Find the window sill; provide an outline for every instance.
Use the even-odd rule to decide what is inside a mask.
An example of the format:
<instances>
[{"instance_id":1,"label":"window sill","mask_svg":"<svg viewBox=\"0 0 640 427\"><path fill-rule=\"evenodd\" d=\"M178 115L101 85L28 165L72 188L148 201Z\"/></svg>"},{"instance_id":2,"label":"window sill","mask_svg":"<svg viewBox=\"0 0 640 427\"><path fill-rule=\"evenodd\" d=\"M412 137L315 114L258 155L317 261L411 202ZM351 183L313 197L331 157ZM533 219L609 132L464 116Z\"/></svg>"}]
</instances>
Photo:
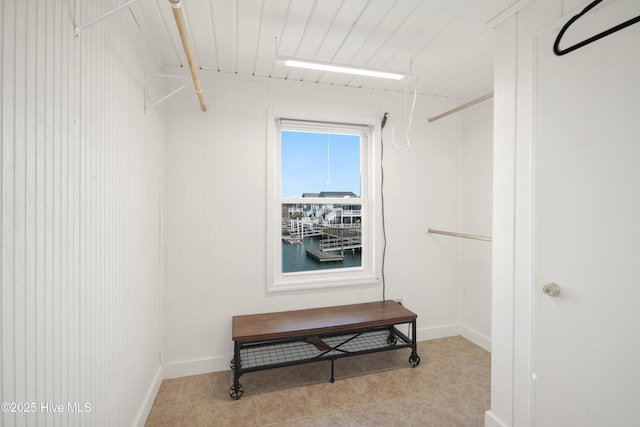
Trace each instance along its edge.
<instances>
[{"instance_id":1,"label":"window sill","mask_svg":"<svg viewBox=\"0 0 640 427\"><path fill-rule=\"evenodd\" d=\"M309 280L291 280L275 281L267 285L267 292L270 293L309 290L361 286L378 286L382 283L379 277L367 275L350 278L328 278L322 279L316 278Z\"/></svg>"}]
</instances>

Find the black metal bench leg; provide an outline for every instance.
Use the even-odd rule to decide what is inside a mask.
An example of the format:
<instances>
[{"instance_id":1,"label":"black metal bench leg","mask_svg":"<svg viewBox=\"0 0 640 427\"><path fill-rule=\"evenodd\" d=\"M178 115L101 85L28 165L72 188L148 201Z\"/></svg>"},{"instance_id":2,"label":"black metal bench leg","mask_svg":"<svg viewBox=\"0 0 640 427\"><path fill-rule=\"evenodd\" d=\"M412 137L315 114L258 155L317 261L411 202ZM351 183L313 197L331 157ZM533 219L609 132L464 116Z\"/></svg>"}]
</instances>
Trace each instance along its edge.
<instances>
[{"instance_id":1,"label":"black metal bench leg","mask_svg":"<svg viewBox=\"0 0 640 427\"><path fill-rule=\"evenodd\" d=\"M330 382L333 383L335 382L334 373L334 363L335 359L331 359L331 375Z\"/></svg>"},{"instance_id":2,"label":"black metal bench leg","mask_svg":"<svg viewBox=\"0 0 640 427\"><path fill-rule=\"evenodd\" d=\"M244 390L242 385L239 381L241 374L240 347L240 343L236 341L234 344L234 358L231 365L234 373L234 381L229 390L229 395L235 400L239 400L243 394Z\"/></svg>"},{"instance_id":3,"label":"black metal bench leg","mask_svg":"<svg viewBox=\"0 0 640 427\"><path fill-rule=\"evenodd\" d=\"M409 358L409 364L413 367L414 367L418 366L420 362L420 358L418 354L417 353L417 336L416 325L416 321L415 319L411 322L412 336L412 352Z\"/></svg>"}]
</instances>

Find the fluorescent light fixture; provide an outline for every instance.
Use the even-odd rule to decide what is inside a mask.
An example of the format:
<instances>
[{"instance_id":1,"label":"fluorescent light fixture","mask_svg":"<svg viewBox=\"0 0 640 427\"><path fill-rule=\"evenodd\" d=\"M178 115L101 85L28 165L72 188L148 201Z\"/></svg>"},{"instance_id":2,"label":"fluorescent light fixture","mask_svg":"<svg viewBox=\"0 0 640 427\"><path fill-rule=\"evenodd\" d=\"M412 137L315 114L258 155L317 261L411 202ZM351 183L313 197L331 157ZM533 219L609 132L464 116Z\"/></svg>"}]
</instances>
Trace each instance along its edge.
<instances>
[{"instance_id":1,"label":"fluorescent light fixture","mask_svg":"<svg viewBox=\"0 0 640 427\"><path fill-rule=\"evenodd\" d=\"M276 64L291 67L301 68L324 71L342 73L372 77L401 80L407 77L403 74L386 71L367 68L361 68L344 65L340 65L332 63L319 61L284 57L278 56L276 59Z\"/></svg>"}]
</instances>

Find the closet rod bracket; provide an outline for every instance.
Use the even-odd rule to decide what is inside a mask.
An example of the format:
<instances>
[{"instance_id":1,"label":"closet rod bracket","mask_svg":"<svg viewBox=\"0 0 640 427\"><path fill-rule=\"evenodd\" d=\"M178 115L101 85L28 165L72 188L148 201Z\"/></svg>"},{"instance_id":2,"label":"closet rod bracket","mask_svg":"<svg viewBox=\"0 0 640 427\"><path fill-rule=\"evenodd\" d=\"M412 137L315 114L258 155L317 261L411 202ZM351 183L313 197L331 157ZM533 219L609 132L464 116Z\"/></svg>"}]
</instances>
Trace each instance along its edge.
<instances>
[{"instance_id":1,"label":"closet rod bracket","mask_svg":"<svg viewBox=\"0 0 640 427\"><path fill-rule=\"evenodd\" d=\"M147 82L148 78L153 77L174 79L185 80L190 80L189 77L160 73L145 76L144 85L144 99L145 103L144 108L144 112L145 114L153 108L161 103L179 92L188 86L188 83L183 84L176 89L167 94L163 96L159 99L147 105L149 99L148 92L148 86Z\"/></svg>"},{"instance_id":2,"label":"closet rod bracket","mask_svg":"<svg viewBox=\"0 0 640 427\"><path fill-rule=\"evenodd\" d=\"M438 234L468 239L485 241L492 242L492 236L476 235L464 233L453 232L440 230L428 228L426 231L429 234Z\"/></svg>"},{"instance_id":3,"label":"closet rod bracket","mask_svg":"<svg viewBox=\"0 0 640 427\"><path fill-rule=\"evenodd\" d=\"M433 117L430 117L427 119L429 123L436 121L447 116L458 112L475 105L486 100L493 98L494 93L492 92L473 100Z\"/></svg>"},{"instance_id":4,"label":"closet rod bracket","mask_svg":"<svg viewBox=\"0 0 640 427\"><path fill-rule=\"evenodd\" d=\"M82 30L95 24L101 21L118 12L123 9L131 7L138 0L128 0L127 2L119 6L104 14L99 16L84 24L79 26L76 26L74 32L75 37L78 38Z\"/></svg>"}]
</instances>

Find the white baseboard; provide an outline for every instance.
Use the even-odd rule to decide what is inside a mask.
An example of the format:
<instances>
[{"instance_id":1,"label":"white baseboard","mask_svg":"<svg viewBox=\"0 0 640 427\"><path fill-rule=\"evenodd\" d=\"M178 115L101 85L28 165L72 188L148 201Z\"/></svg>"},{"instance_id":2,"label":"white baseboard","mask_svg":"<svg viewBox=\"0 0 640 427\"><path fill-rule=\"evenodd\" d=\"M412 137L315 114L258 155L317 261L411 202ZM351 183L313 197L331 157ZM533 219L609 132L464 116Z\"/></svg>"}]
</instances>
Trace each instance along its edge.
<instances>
[{"instance_id":1,"label":"white baseboard","mask_svg":"<svg viewBox=\"0 0 640 427\"><path fill-rule=\"evenodd\" d=\"M440 338L451 337L461 335L461 329L459 324L453 324L447 325L434 327L424 328L417 330L417 340L420 341L431 340Z\"/></svg>"},{"instance_id":2,"label":"white baseboard","mask_svg":"<svg viewBox=\"0 0 640 427\"><path fill-rule=\"evenodd\" d=\"M491 339L464 325L460 325L461 332L460 335L475 344L479 346L485 350L491 353Z\"/></svg>"},{"instance_id":3,"label":"white baseboard","mask_svg":"<svg viewBox=\"0 0 640 427\"><path fill-rule=\"evenodd\" d=\"M443 326L418 329L417 334L417 340L420 341L431 340L441 338L457 336L461 336L491 353L491 339L464 325L458 324L452 324Z\"/></svg>"},{"instance_id":4,"label":"white baseboard","mask_svg":"<svg viewBox=\"0 0 640 427\"><path fill-rule=\"evenodd\" d=\"M215 356L217 357L206 358L188 361L167 363L163 366L163 379L168 379L215 372L225 371L230 369L230 365L231 357L227 358L220 356Z\"/></svg>"},{"instance_id":5,"label":"white baseboard","mask_svg":"<svg viewBox=\"0 0 640 427\"><path fill-rule=\"evenodd\" d=\"M490 410L485 412L485 420L484 427L509 427L509 426L493 415L493 414Z\"/></svg>"},{"instance_id":6,"label":"white baseboard","mask_svg":"<svg viewBox=\"0 0 640 427\"><path fill-rule=\"evenodd\" d=\"M163 369L160 365L158 368L150 386L146 394L141 407L132 425L139 427L144 427L145 424L151 410L157 394L163 379Z\"/></svg>"}]
</instances>

